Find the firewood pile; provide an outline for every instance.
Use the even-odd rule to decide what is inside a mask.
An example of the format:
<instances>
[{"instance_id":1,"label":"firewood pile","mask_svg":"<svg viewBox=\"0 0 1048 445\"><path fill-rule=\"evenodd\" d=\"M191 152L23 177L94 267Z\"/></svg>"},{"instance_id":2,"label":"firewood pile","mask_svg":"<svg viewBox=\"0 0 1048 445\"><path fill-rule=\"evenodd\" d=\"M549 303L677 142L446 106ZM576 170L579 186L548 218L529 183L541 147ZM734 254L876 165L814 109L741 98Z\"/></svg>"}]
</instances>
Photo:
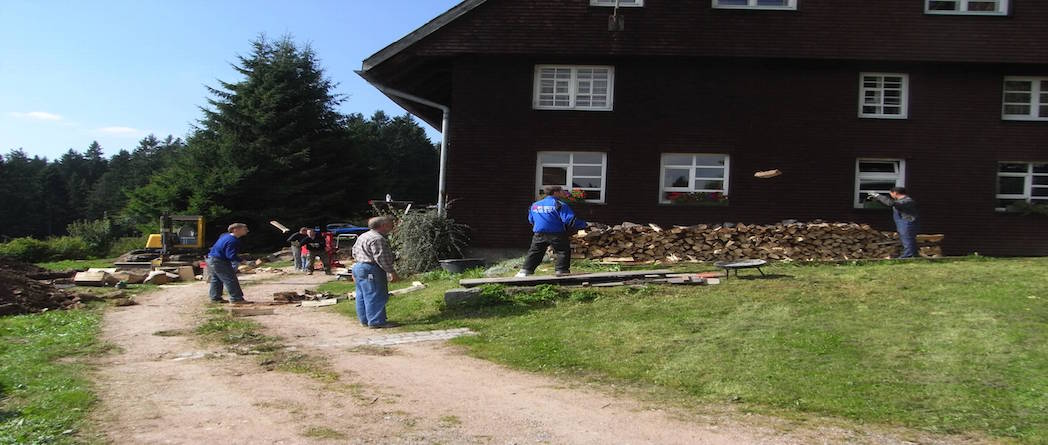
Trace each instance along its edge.
<instances>
[{"instance_id":1,"label":"firewood pile","mask_svg":"<svg viewBox=\"0 0 1048 445\"><path fill-rule=\"evenodd\" d=\"M816 261L889 258L898 255L899 245L896 232L881 232L865 224L785 221L774 225L755 225L739 224L680 226L664 229L653 224L643 225L628 223L612 226L595 225L579 232L571 239L575 257L611 262L689 262L734 260L748 258L788 261ZM942 235L918 235L922 256L940 256Z\"/></svg>"}]
</instances>

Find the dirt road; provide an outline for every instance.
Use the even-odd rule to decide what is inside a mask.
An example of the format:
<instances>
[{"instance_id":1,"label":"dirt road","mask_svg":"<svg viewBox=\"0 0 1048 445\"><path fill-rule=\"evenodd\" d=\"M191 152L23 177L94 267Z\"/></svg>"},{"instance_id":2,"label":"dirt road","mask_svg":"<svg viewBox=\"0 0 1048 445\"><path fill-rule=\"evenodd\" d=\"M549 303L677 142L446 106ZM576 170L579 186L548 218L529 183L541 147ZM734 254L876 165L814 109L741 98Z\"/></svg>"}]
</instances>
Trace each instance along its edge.
<instances>
[{"instance_id":1,"label":"dirt road","mask_svg":"<svg viewBox=\"0 0 1048 445\"><path fill-rule=\"evenodd\" d=\"M773 420L754 417L704 418L664 409L599 390L513 370L463 355L457 348L438 341L406 343L387 348L356 346L367 338L395 334L385 330L368 330L352 319L321 308L277 307L276 315L255 317L271 335L283 337L285 344L302 352L327 358L339 377L336 383L318 381L302 375L263 370L254 358L229 354L220 346L203 344L192 333L207 305L204 284L173 286L139 298L140 305L110 310L105 317L104 338L121 349L98 366L98 388L102 402L98 419L108 439L117 444L298 444L315 443L538 444L706 444L915 443L888 435L834 428L798 429ZM288 275L280 279L246 286L247 298L263 302L276 291L298 290L319 284L328 277ZM922 443L956 442L906 434Z\"/></svg>"}]
</instances>

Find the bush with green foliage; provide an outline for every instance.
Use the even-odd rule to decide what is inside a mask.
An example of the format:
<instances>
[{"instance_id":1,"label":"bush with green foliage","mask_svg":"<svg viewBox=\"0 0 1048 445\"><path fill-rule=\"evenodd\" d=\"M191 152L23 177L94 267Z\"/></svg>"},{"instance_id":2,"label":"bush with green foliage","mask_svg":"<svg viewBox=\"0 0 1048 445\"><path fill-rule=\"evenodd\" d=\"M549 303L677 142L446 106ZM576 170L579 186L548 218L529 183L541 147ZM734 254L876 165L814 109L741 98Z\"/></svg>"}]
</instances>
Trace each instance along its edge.
<instances>
[{"instance_id":1,"label":"bush with green foliage","mask_svg":"<svg viewBox=\"0 0 1048 445\"><path fill-rule=\"evenodd\" d=\"M14 239L6 243L0 244L0 256L12 257L25 262L40 262L49 260L51 256L51 249L47 242L29 237L23 237Z\"/></svg>"},{"instance_id":2,"label":"bush with green foliage","mask_svg":"<svg viewBox=\"0 0 1048 445\"><path fill-rule=\"evenodd\" d=\"M116 238L109 247L107 257L117 257L131 251L145 248L148 236L142 235L144 236L126 237Z\"/></svg>"},{"instance_id":3,"label":"bush with green foliage","mask_svg":"<svg viewBox=\"0 0 1048 445\"><path fill-rule=\"evenodd\" d=\"M108 252L109 248L117 236L117 232L114 226L109 219L100 219L96 220L81 220L75 221L67 226L67 230L70 236L79 238L85 242L93 254L102 255Z\"/></svg>"},{"instance_id":4,"label":"bush with green foliage","mask_svg":"<svg viewBox=\"0 0 1048 445\"><path fill-rule=\"evenodd\" d=\"M60 260L81 259L93 258L98 256L98 252L80 237L70 236L48 238L46 242L49 249L49 255L48 259L54 261Z\"/></svg>"},{"instance_id":5,"label":"bush with green foliage","mask_svg":"<svg viewBox=\"0 0 1048 445\"><path fill-rule=\"evenodd\" d=\"M410 274L427 272L439 267L439 260L462 258L470 239L468 226L457 223L452 219L433 210L409 212L401 219L391 238L393 246L399 255L398 268L401 272Z\"/></svg>"}]
</instances>

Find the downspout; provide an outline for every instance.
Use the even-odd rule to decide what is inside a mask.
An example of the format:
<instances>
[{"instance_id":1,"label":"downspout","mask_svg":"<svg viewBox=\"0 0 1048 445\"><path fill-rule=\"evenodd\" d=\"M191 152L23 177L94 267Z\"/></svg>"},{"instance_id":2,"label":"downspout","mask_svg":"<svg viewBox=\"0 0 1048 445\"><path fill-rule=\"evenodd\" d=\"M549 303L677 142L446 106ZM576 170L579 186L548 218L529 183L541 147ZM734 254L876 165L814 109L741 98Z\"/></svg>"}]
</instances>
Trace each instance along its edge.
<instances>
[{"instance_id":1,"label":"downspout","mask_svg":"<svg viewBox=\"0 0 1048 445\"><path fill-rule=\"evenodd\" d=\"M443 114L441 128L441 139L439 159L438 190L437 210L439 215L446 215L446 204L445 200L446 192L446 172L447 150L449 139L448 131L450 118L450 108L446 106L408 93L384 86L373 80L370 77L365 71L359 70L355 72L373 86L385 94L397 97L441 110Z\"/></svg>"}]
</instances>

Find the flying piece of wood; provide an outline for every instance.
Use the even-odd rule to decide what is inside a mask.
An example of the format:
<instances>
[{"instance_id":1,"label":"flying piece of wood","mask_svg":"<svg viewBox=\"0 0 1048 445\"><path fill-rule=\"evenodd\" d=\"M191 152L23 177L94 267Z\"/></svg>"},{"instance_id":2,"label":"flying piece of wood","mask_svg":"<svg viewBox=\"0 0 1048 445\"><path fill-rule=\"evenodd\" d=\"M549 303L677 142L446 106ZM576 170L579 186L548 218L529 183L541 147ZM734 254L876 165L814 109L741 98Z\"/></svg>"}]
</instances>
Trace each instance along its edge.
<instances>
[{"instance_id":1,"label":"flying piece of wood","mask_svg":"<svg viewBox=\"0 0 1048 445\"><path fill-rule=\"evenodd\" d=\"M782 174L781 170L775 169L776 170L759 171L754 174L755 177L764 179L771 178L778 176Z\"/></svg>"}]
</instances>

